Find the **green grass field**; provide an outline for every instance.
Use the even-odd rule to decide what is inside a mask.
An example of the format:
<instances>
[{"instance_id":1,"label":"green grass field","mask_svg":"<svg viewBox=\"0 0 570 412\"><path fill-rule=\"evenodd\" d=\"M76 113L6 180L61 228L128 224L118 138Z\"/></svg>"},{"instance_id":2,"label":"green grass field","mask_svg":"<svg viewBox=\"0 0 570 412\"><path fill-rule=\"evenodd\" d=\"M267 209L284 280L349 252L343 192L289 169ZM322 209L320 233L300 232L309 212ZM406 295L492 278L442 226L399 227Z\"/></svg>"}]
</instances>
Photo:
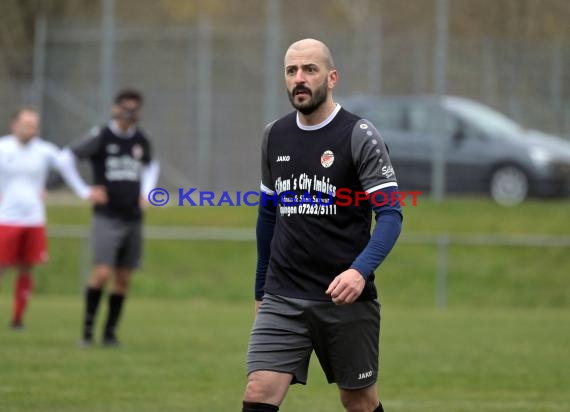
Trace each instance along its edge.
<instances>
[{"instance_id":1,"label":"green grass field","mask_svg":"<svg viewBox=\"0 0 570 412\"><path fill-rule=\"evenodd\" d=\"M58 411L239 411L244 382L244 356L248 334L253 318L251 303L208 299L169 300L133 297L128 307L122 332L125 347L119 350L99 348L80 349L75 346L80 309L79 300L71 297L39 296L33 302L27 330L21 334L0 328L0 378L0 410L5 411ZM479 308L442 311L396 307L383 307L381 365L381 393L388 411L445 411L454 412L489 411L568 411L570 407L570 385L568 381L570 332L568 325L570 318L567 311L547 309L506 309L499 311ZM340 411L335 387L326 384L317 362L313 358L308 387L293 387L281 411ZM4 299L0 310L3 314L9 309Z\"/></svg>"},{"instance_id":2,"label":"green grass field","mask_svg":"<svg viewBox=\"0 0 570 412\"><path fill-rule=\"evenodd\" d=\"M0 326L0 411L239 411L245 382L244 355L253 318L252 290L255 249L253 242L155 240L147 241L144 268L135 279L121 331L124 348L117 350L95 347L88 350L77 348L81 308L80 291L80 240L52 238L50 242L50 263L38 270L36 292L28 314L26 330L20 334ZM475 246L451 246L449 257L449 305L445 311L434 308L434 246L399 244L379 271L377 281L382 297L381 395L387 411L440 411L459 412L482 411L570 411L570 355L570 254L568 248L538 248ZM451 199L440 205L421 199L418 207L405 209L405 232L434 233L570 234L570 203L561 201L533 202L511 209L501 208L483 199ZM148 225L192 227L199 226L254 227L255 208L150 208L147 219ZM335 386L327 385L317 361L313 359L308 386L293 386L281 411L342 411ZM87 225L90 213L86 207L54 206L49 208L50 225ZM0 325L8 325L13 276L8 275L0 292Z\"/></svg>"}]
</instances>

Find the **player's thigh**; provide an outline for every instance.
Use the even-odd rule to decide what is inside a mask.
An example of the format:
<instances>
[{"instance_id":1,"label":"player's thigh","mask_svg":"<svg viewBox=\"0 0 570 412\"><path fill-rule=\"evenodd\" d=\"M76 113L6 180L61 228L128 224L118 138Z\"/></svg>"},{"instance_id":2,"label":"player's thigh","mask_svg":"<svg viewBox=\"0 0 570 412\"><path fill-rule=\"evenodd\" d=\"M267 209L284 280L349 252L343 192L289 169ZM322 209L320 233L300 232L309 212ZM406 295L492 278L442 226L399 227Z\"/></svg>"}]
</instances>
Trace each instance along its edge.
<instances>
[{"instance_id":1,"label":"player's thigh","mask_svg":"<svg viewBox=\"0 0 570 412\"><path fill-rule=\"evenodd\" d=\"M271 371L292 375L292 383L306 383L310 356L312 352L312 343L308 327L303 316L304 309L289 298L265 294L254 323L250 337L247 356L247 368L248 376L257 371Z\"/></svg>"},{"instance_id":2,"label":"player's thigh","mask_svg":"<svg viewBox=\"0 0 570 412\"><path fill-rule=\"evenodd\" d=\"M331 303L324 303L315 309L312 325L313 336L316 354L329 382L335 383L342 389L352 390L366 388L375 383L378 375L379 336L380 330L380 308L378 301L360 301L347 305L335 305Z\"/></svg>"},{"instance_id":3,"label":"player's thigh","mask_svg":"<svg viewBox=\"0 0 570 412\"><path fill-rule=\"evenodd\" d=\"M143 240L142 229L142 223L138 221L132 222L123 222L124 229L118 254L116 260L117 267L133 270L139 267L142 255Z\"/></svg>"},{"instance_id":4,"label":"player's thigh","mask_svg":"<svg viewBox=\"0 0 570 412\"><path fill-rule=\"evenodd\" d=\"M98 214L94 214L92 222L91 237L91 241L93 252L93 260L95 265L106 266L112 267L116 266L116 259L120 248L124 230L119 219L112 218Z\"/></svg>"},{"instance_id":5,"label":"player's thigh","mask_svg":"<svg viewBox=\"0 0 570 412\"><path fill-rule=\"evenodd\" d=\"M19 260L22 266L32 266L36 264L44 263L48 260L47 241L45 227L41 226L36 227L26 227L24 230L21 244Z\"/></svg>"},{"instance_id":6,"label":"player's thigh","mask_svg":"<svg viewBox=\"0 0 570 412\"><path fill-rule=\"evenodd\" d=\"M24 228L16 226L6 225L0 225L0 268L6 269L19 263L19 258Z\"/></svg>"}]
</instances>

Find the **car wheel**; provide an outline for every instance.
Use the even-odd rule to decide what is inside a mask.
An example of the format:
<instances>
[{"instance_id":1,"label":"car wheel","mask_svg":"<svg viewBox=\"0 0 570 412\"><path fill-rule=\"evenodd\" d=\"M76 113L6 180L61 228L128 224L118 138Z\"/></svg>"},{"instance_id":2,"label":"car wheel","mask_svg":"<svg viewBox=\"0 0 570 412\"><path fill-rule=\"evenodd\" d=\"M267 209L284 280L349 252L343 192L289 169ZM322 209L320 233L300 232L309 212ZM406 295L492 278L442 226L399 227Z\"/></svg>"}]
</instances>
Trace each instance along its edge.
<instances>
[{"instance_id":1,"label":"car wheel","mask_svg":"<svg viewBox=\"0 0 570 412\"><path fill-rule=\"evenodd\" d=\"M527 198L529 191L529 180L525 172L516 166L509 165L497 168L492 174L490 182L490 193L492 198L498 203L505 206L513 206L521 203Z\"/></svg>"}]
</instances>

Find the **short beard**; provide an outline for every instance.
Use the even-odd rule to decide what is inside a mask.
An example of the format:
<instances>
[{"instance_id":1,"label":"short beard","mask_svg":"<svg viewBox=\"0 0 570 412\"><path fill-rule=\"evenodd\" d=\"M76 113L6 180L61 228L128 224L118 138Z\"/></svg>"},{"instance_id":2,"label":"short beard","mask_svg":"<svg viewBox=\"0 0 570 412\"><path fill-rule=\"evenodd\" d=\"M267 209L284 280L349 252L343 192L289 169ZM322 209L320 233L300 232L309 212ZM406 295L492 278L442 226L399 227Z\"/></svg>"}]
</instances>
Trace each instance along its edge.
<instances>
[{"instance_id":1,"label":"short beard","mask_svg":"<svg viewBox=\"0 0 570 412\"><path fill-rule=\"evenodd\" d=\"M290 93L288 90L288 96L291 103L294 108L298 111L304 115L309 115L316 111L326 100L328 96L328 84L326 79L321 86L317 88L313 93L312 91L310 97L307 101L300 104L295 103L294 97L295 87Z\"/></svg>"}]
</instances>

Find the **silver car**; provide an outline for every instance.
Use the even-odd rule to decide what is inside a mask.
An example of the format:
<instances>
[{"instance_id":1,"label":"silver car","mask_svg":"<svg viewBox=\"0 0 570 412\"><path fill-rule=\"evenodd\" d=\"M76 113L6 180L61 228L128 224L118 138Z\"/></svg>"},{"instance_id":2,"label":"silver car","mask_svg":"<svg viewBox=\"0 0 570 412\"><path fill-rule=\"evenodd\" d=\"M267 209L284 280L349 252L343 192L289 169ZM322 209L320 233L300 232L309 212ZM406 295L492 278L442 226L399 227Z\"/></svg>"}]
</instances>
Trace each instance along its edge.
<instances>
[{"instance_id":1,"label":"silver car","mask_svg":"<svg viewBox=\"0 0 570 412\"><path fill-rule=\"evenodd\" d=\"M526 129L504 115L484 105L467 99L455 97L416 97L356 96L339 100L345 108L370 120L376 125L388 146L401 188L429 191L431 186L431 172L435 150L441 150L445 160L446 191L461 192L489 193L498 203L509 205L520 203L529 196L549 197L556 196L567 196L570 192L570 141L533 130Z\"/></svg>"}]
</instances>

